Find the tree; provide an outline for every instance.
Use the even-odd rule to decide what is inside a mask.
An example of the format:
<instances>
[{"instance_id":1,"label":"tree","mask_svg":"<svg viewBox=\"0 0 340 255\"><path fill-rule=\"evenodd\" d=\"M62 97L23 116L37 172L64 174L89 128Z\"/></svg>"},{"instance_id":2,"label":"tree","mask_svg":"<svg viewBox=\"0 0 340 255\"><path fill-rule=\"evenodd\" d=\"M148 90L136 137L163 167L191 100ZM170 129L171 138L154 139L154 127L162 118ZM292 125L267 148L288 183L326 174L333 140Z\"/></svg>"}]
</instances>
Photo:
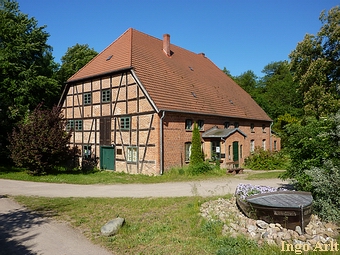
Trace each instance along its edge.
<instances>
[{"instance_id":1,"label":"tree","mask_svg":"<svg viewBox=\"0 0 340 255\"><path fill-rule=\"evenodd\" d=\"M263 90L262 97L265 103L263 106L264 109L271 118L275 120L280 116L287 114L298 117L301 117L303 112L301 110L303 102L302 95L298 91L297 83L293 81L293 77L291 73L289 63L286 61L280 61L278 62L273 62L265 66L262 73L266 74L261 80Z\"/></svg>"},{"instance_id":2,"label":"tree","mask_svg":"<svg viewBox=\"0 0 340 255\"><path fill-rule=\"evenodd\" d=\"M1 117L0 126L0 153L4 150L6 142L7 134L12 129L13 125L19 121L27 115L29 110L33 110L39 103L44 102L44 107L51 107L56 103L59 96L61 87L56 80L52 78L57 66L52 57L52 48L47 44L48 34L44 30L46 26L38 27L37 22L34 18L30 18L19 11L19 7L17 2L11 0L7 0L2 3L0 10L0 119Z\"/></svg>"},{"instance_id":3,"label":"tree","mask_svg":"<svg viewBox=\"0 0 340 255\"><path fill-rule=\"evenodd\" d=\"M39 175L49 173L54 170L56 166L60 166L72 158L72 154L68 146L69 141L71 136L71 132L67 133L65 130L66 124L61 113L60 108L55 107L51 110L43 110L40 105L16 128L14 128L12 133L9 138L10 143L9 148L11 153L11 157L13 161L17 166L26 168L31 175Z\"/></svg>"},{"instance_id":4,"label":"tree","mask_svg":"<svg viewBox=\"0 0 340 255\"><path fill-rule=\"evenodd\" d=\"M191 147L190 164L191 166L195 166L200 164L204 162L204 156L202 152L201 143L201 139L199 129L197 123L196 124L195 122L194 127L192 134L192 143Z\"/></svg>"},{"instance_id":5,"label":"tree","mask_svg":"<svg viewBox=\"0 0 340 255\"><path fill-rule=\"evenodd\" d=\"M322 24L320 31L315 35L306 34L302 42L298 43L297 47L289 56L291 60L291 70L293 71L294 81L298 82L300 92L303 96L304 110L306 115L318 118L337 112L340 107L339 95L340 73L340 12L340 6L332 8L327 14L324 10L319 17Z\"/></svg>"},{"instance_id":6,"label":"tree","mask_svg":"<svg viewBox=\"0 0 340 255\"><path fill-rule=\"evenodd\" d=\"M252 96L254 96L255 98L256 94L255 91L257 88L258 83L257 82L258 78L254 73L253 71L249 70L240 75L233 78L236 83L240 86L247 92Z\"/></svg>"},{"instance_id":7,"label":"tree","mask_svg":"<svg viewBox=\"0 0 340 255\"><path fill-rule=\"evenodd\" d=\"M340 120L340 116L338 113L335 117L331 116L327 118L322 118L318 120L313 117L306 118L298 123L290 124L286 126L287 132L289 138L287 147L291 160L291 165L287 170L283 177L294 179L296 180L297 188L303 190L308 191L312 191L312 184L311 186L312 178L305 172L314 167L318 168L323 166L325 160L330 160L336 164L339 164L340 150L339 146L340 142L340 134L339 130Z\"/></svg>"},{"instance_id":8,"label":"tree","mask_svg":"<svg viewBox=\"0 0 340 255\"><path fill-rule=\"evenodd\" d=\"M64 84L67 80L68 79L85 65L94 57L98 54L93 48L91 50L87 44L83 45L79 44L76 44L75 46L68 48L67 52L65 54L61 59L62 63L61 67L57 74L60 84Z\"/></svg>"}]
</instances>

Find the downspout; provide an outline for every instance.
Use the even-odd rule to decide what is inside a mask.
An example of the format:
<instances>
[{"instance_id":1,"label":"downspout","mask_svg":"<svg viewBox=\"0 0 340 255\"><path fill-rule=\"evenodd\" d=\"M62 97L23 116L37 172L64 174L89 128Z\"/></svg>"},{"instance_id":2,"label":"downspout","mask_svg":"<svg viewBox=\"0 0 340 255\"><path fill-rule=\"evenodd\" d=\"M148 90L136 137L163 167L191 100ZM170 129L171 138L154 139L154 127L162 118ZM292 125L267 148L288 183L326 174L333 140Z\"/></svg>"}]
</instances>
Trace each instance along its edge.
<instances>
[{"instance_id":1,"label":"downspout","mask_svg":"<svg viewBox=\"0 0 340 255\"><path fill-rule=\"evenodd\" d=\"M270 131L269 129L270 133L269 131L270 138L269 136L270 146L270 152L272 152L272 130L273 120L270 125Z\"/></svg>"},{"instance_id":2,"label":"downspout","mask_svg":"<svg viewBox=\"0 0 340 255\"><path fill-rule=\"evenodd\" d=\"M163 175L164 171L164 167L163 150L163 145L164 147L163 140L163 120L165 116L165 112L164 109L161 117L160 120L160 175Z\"/></svg>"}]
</instances>

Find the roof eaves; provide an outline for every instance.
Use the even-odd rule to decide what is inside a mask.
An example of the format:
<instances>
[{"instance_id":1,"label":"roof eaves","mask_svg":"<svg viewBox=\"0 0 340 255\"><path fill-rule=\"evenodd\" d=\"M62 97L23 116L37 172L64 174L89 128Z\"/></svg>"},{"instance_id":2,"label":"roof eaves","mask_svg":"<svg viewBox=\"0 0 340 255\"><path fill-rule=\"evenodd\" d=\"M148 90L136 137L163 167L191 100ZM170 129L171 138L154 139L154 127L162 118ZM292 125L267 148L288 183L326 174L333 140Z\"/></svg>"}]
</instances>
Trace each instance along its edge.
<instances>
[{"instance_id":1,"label":"roof eaves","mask_svg":"<svg viewBox=\"0 0 340 255\"><path fill-rule=\"evenodd\" d=\"M169 109L163 108L165 109L159 109L159 111L173 112L176 113L184 113L189 114L202 115L213 116L226 118L235 119L239 119L250 120L259 121L272 122L272 120L270 119L258 119L252 118L238 117L240 116L234 117L236 116L223 115L211 113L193 112L182 110L184 111L178 110Z\"/></svg>"}]
</instances>

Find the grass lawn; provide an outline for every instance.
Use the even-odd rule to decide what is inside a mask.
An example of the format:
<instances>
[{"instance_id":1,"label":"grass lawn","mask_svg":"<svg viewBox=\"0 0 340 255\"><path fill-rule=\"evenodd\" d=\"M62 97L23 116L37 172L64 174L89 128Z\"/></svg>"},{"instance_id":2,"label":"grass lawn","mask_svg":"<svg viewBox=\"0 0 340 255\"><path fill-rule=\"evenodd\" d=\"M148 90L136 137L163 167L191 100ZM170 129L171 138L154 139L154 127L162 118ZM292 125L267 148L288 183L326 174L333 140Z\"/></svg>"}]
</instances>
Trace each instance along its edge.
<instances>
[{"instance_id":1,"label":"grass lawn","mask_svg":"<svg viewBox=\"0 0 340 255\"><path fill-rule=\"evenodd\" d=\"M190 175L185 168L173 169L160 176L135 175L133 174L120 173L113 171L94 171L86 173L79 171L59 171L52 174L40 176L30 176L24 169L12 167L0 167L0 179L6 179L28 181L54 183L87 184L117 184L140 183L158 183L171 182L194 181L229 177L233 177L233 175L227 175L225 169L215 169L205 174L197 175ZM278 175L283 172L273 171L259 172L255 171L249 174L243 174L242 178L251 180L256 179L278 178Z\"/></svg>"},{"instance_id":2,"label":"grass lawn","mask_svg":"<svg viewBox=\"0 0 340 255\"><path fill-rule=\"evenodd\" d=\"M257 247L256 243L244 238L233 238L222 236L222 223L206 221L199 213L200 205L207 200L216 198L189 197L177 198L151 198L147 199L135 198L49 198L17 196L16 200L33 210L50 215L56 219L70 222L72 226L81 230L92 242L102 245L116 254L280 254L279 247ZM118 216L125 218L126 222L117 235L112 237L105 237L100 235L100 228L108 221Z\"/></svg>"}]
</instances>

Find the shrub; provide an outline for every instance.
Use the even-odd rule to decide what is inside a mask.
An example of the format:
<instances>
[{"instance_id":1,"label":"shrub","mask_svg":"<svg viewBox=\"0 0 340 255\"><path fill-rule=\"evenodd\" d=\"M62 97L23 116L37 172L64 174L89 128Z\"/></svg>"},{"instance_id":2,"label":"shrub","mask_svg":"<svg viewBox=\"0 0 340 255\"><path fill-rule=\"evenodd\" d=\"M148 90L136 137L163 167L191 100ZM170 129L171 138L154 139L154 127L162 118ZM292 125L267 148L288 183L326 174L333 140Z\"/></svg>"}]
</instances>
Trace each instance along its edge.
<instances>
[{"instance_id":1,"label":"shrub","mask_svg":"<svg viewBox=\"0 0 340 255\"><path fill-rule=\"evenodd\" d=\"M340 222L340 165L334 165L332 161L327 160L322 167L313 167L306 172L311 178L312 192L314 200L313 206L318 215L322 219L327 221Z\"/></svg>"},{"instance_id":2,"label":"shrub","mask_svg":"<svg viewBox=\"0 0 340 255\"><path fill-rule=\"evenodd\" d=\"M204 174L213 170L214 168L215 167L207 162L203 162L198 164L193 165L189 165L188 172L191 175L197 175Z\"/></svg>"},{"instance_id":3,"label":"shrub","mask_svg":"<svg viewBox=\"0 0 340 255\"><path fill-rule=\"evenodd\" d=\"M268 170L281 169L285 169L287 166L289 161L287 156L285 155L284 151L277 152L273 152L257 147L254 152L254 153L245 159L245 167L255 170Z\"/></svg>"},{"instance_id":4,"label":"shrub","mask_svg":"<svg viewBox=\"0 0 340 255\"><path fill-rule=\"evenodd\" d=\"M18 166L26 168L31 175L39 175L52 172L56 166L61 166L65 163L69 163L73 156L72 152L75 151L69 149L68 144L72 133L66 133L65 128L66 124L59 108L55 107L51 110L43 110L40 105L20 124L13 131L9 138L10 143L9 148L13 162Z\"/></svg>"}]
</instances>

